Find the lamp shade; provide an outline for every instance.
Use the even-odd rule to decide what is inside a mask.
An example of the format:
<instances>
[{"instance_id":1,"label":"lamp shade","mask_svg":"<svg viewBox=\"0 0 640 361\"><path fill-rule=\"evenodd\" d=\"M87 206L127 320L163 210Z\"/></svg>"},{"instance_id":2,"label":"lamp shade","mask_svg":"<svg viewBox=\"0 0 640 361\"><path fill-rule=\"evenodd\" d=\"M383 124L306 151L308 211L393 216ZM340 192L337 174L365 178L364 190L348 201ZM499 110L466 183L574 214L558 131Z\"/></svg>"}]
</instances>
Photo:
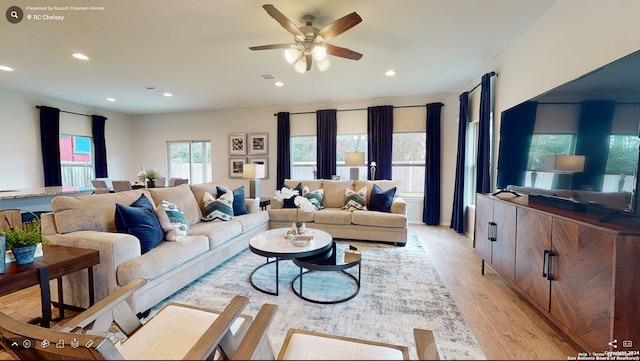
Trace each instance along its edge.
<instances>
[{"instance_id":1,"label":"lamp shade","mask_svg":"<svg viewBox=\"0 0 640 361\"><path fill-rule=\"evenodd\" d=\"M543 165L543 169L549 171L553 171L571 173L584 172L585 156L583 155L549 155L544 158Z\"/></svg>"},{"instance_id":2,"label":"lamp shade","mask_svg":"<svg viewBox=\"0 0 640 361\"><path fill-rule=\"evenodd\" d=\"M345 165L350 166L359 166L364 165L364 152L351 152L349 153L345 153Z\"/></svg>"},{"instance_id":3,"label":"lamp shade","mask_svg":"<svg viewBox=\"0 0 640 361\"><path fill-rule=\"evenodd\" d=\"M261 179L265 177L265 166L262 164L244 164L243 169L243 178L248 179Z\"/></svg>"}]
</instances>

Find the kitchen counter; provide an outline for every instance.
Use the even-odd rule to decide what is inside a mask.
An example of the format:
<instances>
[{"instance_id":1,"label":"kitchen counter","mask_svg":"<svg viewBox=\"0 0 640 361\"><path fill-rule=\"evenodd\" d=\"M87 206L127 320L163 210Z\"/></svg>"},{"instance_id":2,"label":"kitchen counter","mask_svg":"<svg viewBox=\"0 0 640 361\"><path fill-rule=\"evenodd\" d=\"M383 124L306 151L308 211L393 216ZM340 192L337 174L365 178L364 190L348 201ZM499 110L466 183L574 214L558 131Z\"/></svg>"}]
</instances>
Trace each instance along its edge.
<instances>
[{"instance_id":1,"label":"kitchen counter","mask_svg":"<svg viewBox=\"0 0 640 361\"><path fill-rule=\"evenodd\" d=\"M56 186L52 187L43 187L18 190L0 190L0 209L19 208L35 212L50 211L52 210L50 202L54 197L62 195L74 196L79 196L92 194L93 188L85 188L67 187Z\"/></svg>"}]
</instances>

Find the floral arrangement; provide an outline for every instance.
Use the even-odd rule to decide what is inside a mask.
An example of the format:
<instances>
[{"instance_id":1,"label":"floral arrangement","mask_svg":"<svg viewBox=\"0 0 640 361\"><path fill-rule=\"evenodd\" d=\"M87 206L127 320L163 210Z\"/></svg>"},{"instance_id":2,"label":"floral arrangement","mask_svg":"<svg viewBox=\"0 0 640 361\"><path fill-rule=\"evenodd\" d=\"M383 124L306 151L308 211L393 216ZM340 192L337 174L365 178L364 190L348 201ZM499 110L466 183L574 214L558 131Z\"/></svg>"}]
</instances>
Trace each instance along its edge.
<instances>
[{"instance_id":1,"label":"floral arrangement","mask_svg":"<svg viewBox=\"0 0 640 361\"><path fill-rule=\"evenodd\" d=\"M299 219L298 214L299 210L306 212L312 213L317 210L315 206L306 197L299 195L299 191L284 186L281 190L276 190L274 198L280 201L294 197L294 203L296 206L296 219L295 223L298 228L302 227L303 222L298 220Z\"/></svg>"},{"instance_id":2,"label":"floral arrangement","mask_svg":"<svg viewBox=\"0 0 640 361\"><path fill-rule=\"evenodd\" d=\"M153 181L154 180L160 176L160 172L156 169L155 168L144 171L146 170L141 170L137 175L140 180L143 180L148 179Z\"/></svg>"}]
</instances>

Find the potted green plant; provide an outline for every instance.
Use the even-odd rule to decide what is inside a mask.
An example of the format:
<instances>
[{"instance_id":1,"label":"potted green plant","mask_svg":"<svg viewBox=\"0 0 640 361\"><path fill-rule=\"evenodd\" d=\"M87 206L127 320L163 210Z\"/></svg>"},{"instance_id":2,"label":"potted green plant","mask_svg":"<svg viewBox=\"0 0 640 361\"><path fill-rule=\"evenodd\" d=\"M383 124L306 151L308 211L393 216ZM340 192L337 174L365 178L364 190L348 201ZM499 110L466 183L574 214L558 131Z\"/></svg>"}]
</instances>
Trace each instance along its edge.
<instances>
[{"instance_id":1,"label":"potted green plant","mask_svg":"<svg viewBox=\"0 0 640 361\"><path fill-rule=\"evenodd\" d=\"M148 179L147 184L148 188L154 188L155 186L155 179L159 177L160 175L159 171L156 169L149 169L144 172L143 175L145 179Z\"/></svg>"},{"instance_id":2,"label":"potted green plant","mask_svg":"<svg viewBox=\"0 0 640 361\"><path fill-rule=\"evenodd\" d=\"M16 263L21 264L27 264L33 262L37 245L41 242L44 246L52 244L46 238L42 237L40 219L35 219L24 223L20 226L13 226L9 225L4 231L0 231L0 234L5 237L7 249L11 251L16 259Z\"/></svg>"}]
</instances>

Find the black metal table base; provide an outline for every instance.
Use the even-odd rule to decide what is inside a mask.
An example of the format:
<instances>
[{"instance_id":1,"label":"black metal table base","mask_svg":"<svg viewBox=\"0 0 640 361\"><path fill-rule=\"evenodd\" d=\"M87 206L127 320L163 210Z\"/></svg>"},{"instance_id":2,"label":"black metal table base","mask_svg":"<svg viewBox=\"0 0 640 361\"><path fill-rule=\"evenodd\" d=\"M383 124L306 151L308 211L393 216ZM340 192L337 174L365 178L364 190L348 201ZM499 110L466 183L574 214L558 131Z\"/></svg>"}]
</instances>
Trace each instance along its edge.
<instances>
[{"instance_id":1,"label":"black metal table base","mask_svg":"<svg viewBox=\"0 0 640 361\"><path fill-rule=\"evenodd\" d=\"M267 257L267 262L255 268L252 272L250 276L250 283L253 287L255 289L266 294L277 296L279 295L279 262L285 260L275 256L275 260L269 262L269 257ZM262 288L257 285L256 284L253 279L255 273L262 268L275 262L276 269L276 283L275 292Z\"/></svg>"},{"instance_id":2,"label":"black metal table base","mask_svg":"<svg viewBox=\"0 0 640 361\"><path fill-rule=\"evenodd\" d=\"M350 277L354 281L356 286L356 290L351 294L344 298L338 300L326 301L312 299L307 297L303 296L303 275L312 272L327 272L315 270L317 271L308 270L303 272L303 267L300 267L300 273L293 279L291 283L291 287L294 293L300 298L306 301L319 304L335 304L345 302L355 297L359 293L361 281L361 265L362 264L358 263L358 276L357 278L353 275L345 270L335 271L333 272L340 272ZM294 285L297 279L299 282L299 290L296 290Z\"/></svg>"}]
</instances>

